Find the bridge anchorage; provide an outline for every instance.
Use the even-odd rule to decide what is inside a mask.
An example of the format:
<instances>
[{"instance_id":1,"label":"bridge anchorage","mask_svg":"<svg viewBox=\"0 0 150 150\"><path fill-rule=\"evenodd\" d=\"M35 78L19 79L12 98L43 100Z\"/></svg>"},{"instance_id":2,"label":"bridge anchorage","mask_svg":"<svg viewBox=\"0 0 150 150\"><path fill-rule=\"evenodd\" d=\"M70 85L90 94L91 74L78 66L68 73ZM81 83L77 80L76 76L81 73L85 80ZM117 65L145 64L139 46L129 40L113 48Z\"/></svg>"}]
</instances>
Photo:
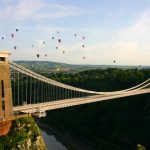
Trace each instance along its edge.
<instances>
[{"instance_id":1,"label":"bridge anchorage","mask_svg":"<svg viewBox=\"0 0 150 150\"><path fill-rule=\"evenodd\" d=\"M6 52L0 52L0 110L0 135L7 133L11 124L11 120L21 117L32 115L38 117L46 117L46 111L49 110L62 108L89 103L113 99L146 93L150 93L150 79L148 79L142 83L130 88L124 90L109 92L100 92L87 90L75 87L61 83L51 79L47 78L28 69L13 62L8 61L8 56L9 58L10 53ZM5 129L4 127L5 124Z\"/></svg>"}]
</instances>

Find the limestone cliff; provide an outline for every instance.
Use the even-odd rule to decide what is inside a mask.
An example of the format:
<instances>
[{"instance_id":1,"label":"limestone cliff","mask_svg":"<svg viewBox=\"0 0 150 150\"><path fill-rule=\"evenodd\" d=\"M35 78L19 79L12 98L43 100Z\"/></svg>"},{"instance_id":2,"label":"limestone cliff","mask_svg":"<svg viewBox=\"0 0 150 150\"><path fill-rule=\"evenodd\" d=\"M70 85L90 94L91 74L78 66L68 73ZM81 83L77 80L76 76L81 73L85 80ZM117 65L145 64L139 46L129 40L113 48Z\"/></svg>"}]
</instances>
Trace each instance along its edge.
<instances>
[{"instance_id":1,"label":"limestone cliff","mask_svg":"<svg viewBox=\"0 0 150 150\"><path fill-rule=\"evenodd\" d=\"M8 149L11 150L46 150L46 148L42 137L40 131L38 127L34 121L32 117L27 117L25 118L21 118L14 121L13 122L10 130L8 134L0 137L0 150Z\"/></svg>"}]
</instances>

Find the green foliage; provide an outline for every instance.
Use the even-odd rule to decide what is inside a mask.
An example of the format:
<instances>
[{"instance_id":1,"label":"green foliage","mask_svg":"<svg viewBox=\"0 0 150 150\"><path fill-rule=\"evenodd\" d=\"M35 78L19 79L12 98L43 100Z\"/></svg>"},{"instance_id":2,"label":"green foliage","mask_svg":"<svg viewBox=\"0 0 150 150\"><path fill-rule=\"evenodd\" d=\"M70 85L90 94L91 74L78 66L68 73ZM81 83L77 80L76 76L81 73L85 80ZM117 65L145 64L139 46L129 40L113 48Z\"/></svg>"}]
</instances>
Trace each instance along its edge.
<instances>
[{"instance_id":1,"label":"green foliage","mask_svg":"<svg viewBox=\"0 0 150 150\"><path fill-rule=\"evenodd\" d=\"M52 126L61 132L68 133L75 138L91 147L96 150L135 150L137 143L140 143L146 146L146 148L150 148L150 127L150 97L149 93L144 95L141 95L123 98L119 99L88 104L64 109L49 111L47 117L43 118L42 121ZM47 75L50 77L57 80L68 84L87 89L99 91L112 91L119 90L131 87L136 85L142 82L150 77L150 69L145 69L141 70L135 69L129 69L125 70L119 69L107 69L105 70L89 70L81 72L74 74L65 74L63 73Z\"/></svg>"},{"instance_id":2,"label":"green foliage","mask_svg":"<svg viewBox=\"0 0 150 150\"><path fill-rule=\"evenodd\" d=\"M138 84L150 77L150 69L145 69L141 70L135 69L127 69L125 70L113 68L108 68L110 69L103 70L99 69L89 70L84 71L74 74L71 73L67 74L63 73L47 74L43 74L46 75L48 77L67 84L82 88L90 90L101 91L111 91L124 89Z\"/></svg>"},{"instance_id":3,"label":"green foliage","mask_svg":"<svg viewBox=\"0 0 150 150\"><path fill-rule=\"evenodd\" d=\"M41 136L40 131L38 127L34 121L32 117L26 117L24 118L20 118L14 121L13 120L12 126L9 133L7 135L3 136L0 137L0 150L9 149L7 150L14 149L18 149L18 145L20 145L25 144L28 140L29 138L33 144L36 140L38 136ZM42 149L44 150L44 148Z\"/></svg>"},{"instance_id":4,"label":"green foliage","mask_svg":"<svg viewBox=\"0 0 150 150\"><path fill-rule=\"evenodd\" d=\"M137 150L145 150L147 149L143 146L139 144L137 144Z\"/></svg>"}]
</instances>

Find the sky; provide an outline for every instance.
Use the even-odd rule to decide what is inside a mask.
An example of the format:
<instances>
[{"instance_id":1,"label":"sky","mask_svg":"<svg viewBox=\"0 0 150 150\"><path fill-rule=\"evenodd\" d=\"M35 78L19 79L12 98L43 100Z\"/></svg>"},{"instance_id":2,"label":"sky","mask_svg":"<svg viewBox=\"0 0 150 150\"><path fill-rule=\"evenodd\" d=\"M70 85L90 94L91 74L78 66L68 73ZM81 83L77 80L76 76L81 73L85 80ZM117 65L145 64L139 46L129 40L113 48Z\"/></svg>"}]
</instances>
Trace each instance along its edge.
<instances>
[{"instance_id":1,"label":"sky","mask_svg":"<svg viewBox=\"0 0 150 150\"><path fill-rule=\"evenodd\" d=\"M0 0L0 51L8 50L12 53L10 60L40 60L60 62L75 64L87 64L110 65L114 64L114 60L116 61L115 65L150 65L150 58L149 60L150 52L150 0L81 0ZM58 39L62 39L62 43L58 43ZM13 39L10 34L15 34ZM14 46L18 46L15 51ZM35 55L40 54L39 58ZM18 33L15 29L19 29ZM44 57L46 53L48 57ZM83 49L82 45L86 46ZM51 40L53 36L55 39ZM45 44L42 44L44 40ZM59 49L56 49L57 45ZM59 31L59 34L56 32Z\"/></svg>"}]
</instances>

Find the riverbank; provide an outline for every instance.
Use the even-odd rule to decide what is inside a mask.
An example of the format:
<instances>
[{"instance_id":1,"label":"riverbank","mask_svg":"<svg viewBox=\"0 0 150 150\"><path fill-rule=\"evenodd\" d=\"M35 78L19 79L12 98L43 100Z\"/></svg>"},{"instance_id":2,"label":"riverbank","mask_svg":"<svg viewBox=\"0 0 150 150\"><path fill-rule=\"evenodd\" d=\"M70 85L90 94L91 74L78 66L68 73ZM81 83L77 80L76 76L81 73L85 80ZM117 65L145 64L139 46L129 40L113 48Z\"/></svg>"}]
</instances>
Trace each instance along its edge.
<instances>
[{"instance_id":1,"label":"riverbank","mask_svg":"<svg viewBox=\"0 0 150 150\"><path fill-rule=\"evenodd\" d=\"M52 134L54 134L58 140L59 141L64 144L67 149L70 150L84 150L84 149L88 150L92 150L92 148L88 148L90 147L82 143L76 139L70 136L69 134L65 133L60 133L60 132L49 125L46 124L40 121L40 119L37 119L35 120L40 129L41 129L47 133L51 135Z\"/></svg>"}]
</instances>

